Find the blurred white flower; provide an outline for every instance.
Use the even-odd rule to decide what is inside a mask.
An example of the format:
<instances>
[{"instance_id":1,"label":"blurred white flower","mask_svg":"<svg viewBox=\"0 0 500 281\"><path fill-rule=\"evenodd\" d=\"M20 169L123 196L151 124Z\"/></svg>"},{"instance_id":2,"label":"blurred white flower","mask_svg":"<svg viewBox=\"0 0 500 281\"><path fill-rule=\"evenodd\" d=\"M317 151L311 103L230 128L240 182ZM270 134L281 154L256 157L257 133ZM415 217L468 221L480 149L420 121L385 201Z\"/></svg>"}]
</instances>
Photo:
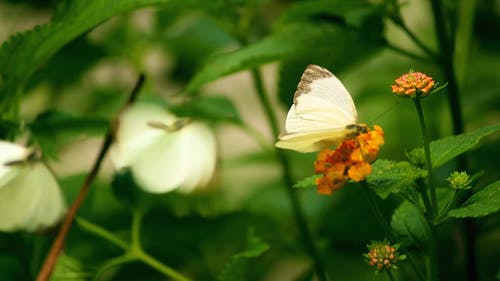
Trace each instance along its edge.
<instances>
[{"instance_id":1,"label":"blurred white flower","mask_svg":"<svg viewBox=\"0 0 500 281\"><path fill-rule=\"evenodd\" d=\"M216 139L211 129L203 123L186 119L180 119L168 112L158 105L139 102L128 108L121 114L114 144L110 151L111 160L117 168L130 167L132 174L138 185L146 191L153 193L164 193L176 189L182 192L191 192L196 188L208 184L214 172L216 164Z\"/></svg>"},{"instance_id":2,"label":"blurred white flower","mask_svg":"<svg viewBox=\"0 0 500 281\"><path fill-rule=\"evenodd\" d=\"M66 207L64 199L58 184L54 176L42 162L29 159L32 154L31 150L17 144L4 141L0 141L0 231L11 232L9 231L25 230L31 232L45 229L54 225L60 221L66 211Z\"/></svg>"}]
</instances>

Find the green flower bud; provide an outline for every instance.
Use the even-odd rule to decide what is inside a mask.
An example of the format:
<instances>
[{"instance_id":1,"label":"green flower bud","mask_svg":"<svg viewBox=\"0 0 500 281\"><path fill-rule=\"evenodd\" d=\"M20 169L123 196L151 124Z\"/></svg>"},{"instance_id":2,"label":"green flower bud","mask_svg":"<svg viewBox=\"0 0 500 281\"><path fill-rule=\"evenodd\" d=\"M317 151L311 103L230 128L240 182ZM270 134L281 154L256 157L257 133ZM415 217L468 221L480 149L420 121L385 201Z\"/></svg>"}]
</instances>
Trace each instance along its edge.
<instances>
[{"instance_id":1,"label":"green flower bud","mask_svg":"<svg viewBox=\"0 0 500 281\"><path fill-rule=\"evenodd\" d=\"M469 175L465 172L460 172L454 171L447 179L447 180L451 188L458 190L464 190L472 188L471 183L471 179Z\"/></svg>"}]
</instances>

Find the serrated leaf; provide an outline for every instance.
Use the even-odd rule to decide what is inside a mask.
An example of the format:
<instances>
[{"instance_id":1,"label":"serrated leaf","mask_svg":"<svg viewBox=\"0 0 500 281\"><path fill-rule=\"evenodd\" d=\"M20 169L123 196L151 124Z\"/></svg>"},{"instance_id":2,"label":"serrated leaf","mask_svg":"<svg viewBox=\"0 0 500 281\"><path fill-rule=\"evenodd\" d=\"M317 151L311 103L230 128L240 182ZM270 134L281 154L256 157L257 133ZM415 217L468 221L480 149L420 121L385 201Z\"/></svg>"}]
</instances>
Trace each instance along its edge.
<instances>
[{"instance_id":1,"label":"serrated leaf","mask_svg":"<svg viewBox=\"0 0 500 281\"><path fill-rule=\"evenodd\" d=\"M325 38L331 34L332 29L319 25L310 25L305 24L289 26L253 44L231 52L211 57L204 65L187 86L186 92L194 92L207 83L214 81L224 76L235 73L242 70L247 69L284 58L300 55L305 51L310 49L317 45L320 38Z\"/></svg>"},{"instance_id":2,"label":"serrated leaf","mask_svg":"<svg viewBox=\"0 0 500 281\"><path fill-rule=\"evenodd\" d=\"M261 255L269 249L269 245L265 243L259 238L250 230L248 234L246 250L234 255L231 259L226 265L218 277L219 281L245 280L245 272L247 265L249 259L255 258Z\"/></svg>"},{"instance_id":3,"label":"serrated leaf","mask_svg":"<svg viewBox=\"0 0 500 281\"><path fill-rule=\"evenodd\" d=\"M372 173L367 176L367 182L371 185L373 190L383 199L387 198L392 193L399 193L413 187L415 180L425 175L425 171L414 166L408 162L403 161L399 162L381 159L378 159L372 166Z\"/></svg>"},{"instance_id":4,"label":"serrated leaf","mask_svg":"<svg viewBox=\"0 0 500 281\"><path fill-rule=\"evenodd\" d=\"M0 89L0 112L5 116L15 114L17 110L12 103L16 101L16 97L22 92L28 79L34 72L60 49L69 42L106 20L113 16L147 6L167 3L171 0L74 0L66 1L61 5L52 22L35 28L26 32L15 35L2 45L0 49L0 70L5 82Z\"/></svg>"},{"instance_id":5,"label":"serrated leaf","mask_svg":"<svg viewBox=\"0 0 500 281\"><path fill-rule=\"evenodd\" d=\"M448 216L460 218L471 217L479 217L486 216L490 214L494 213L500 210L500 181L496 181L479 191L474 194L459 208L450 211Z\"/></svg>"},{"instance_id":6,"label":"serrated leaf","mask_svg":"<svg viewBox=\"0 0 500 281\"><path fill-rule=\"evenodd\" d=\"M447 137L434 141L430 143L430 147L431 157L433 168L439 167L448 161L469 150L473 148L485 137L492 134L500 131L500 123L495 125L487 126L468 133Z\"/></svg>"},{"instance_id":7,"label":"serrated leaf","mask_svg":"<svg viewBox=\"0 0 500 281\"><path fill-rule=\"evenodd\" d=\"M309 188L316 187L316 180L322 177L322 175L312 175L314 176L307 177L299 181L292 186L295 188Z\"/></svg>"},{"instance_id":8,"label":"serrated leaf","mask_svg":"<svg viewBox=\"0 0 500 281\"><path fill-rule=\"evenodd\" d=\"M395 211L392 217L391 223L391 227L395 233L395 234L399 236L402 244L411 245L417 245L423 243L428 240L428 235L429 231L428 226L421 212L412 204L406 201L404 201Z\"/></svg>"}]
</instances>

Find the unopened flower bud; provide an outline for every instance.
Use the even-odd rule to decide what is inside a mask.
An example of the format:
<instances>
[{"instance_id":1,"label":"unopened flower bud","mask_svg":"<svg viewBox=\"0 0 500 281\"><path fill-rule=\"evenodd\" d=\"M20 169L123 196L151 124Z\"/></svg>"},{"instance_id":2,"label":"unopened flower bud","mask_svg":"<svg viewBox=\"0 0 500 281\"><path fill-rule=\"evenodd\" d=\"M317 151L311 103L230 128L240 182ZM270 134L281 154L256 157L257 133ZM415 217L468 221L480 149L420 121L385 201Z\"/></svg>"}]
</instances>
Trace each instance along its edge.
<instances>
[{"instance_id":1,"label":"unopened flower bud","mask_svg":"<svg viewBox=\"0 0 500 281\"><path fill-rule=\"evenodd\" d=\"M471 180L469 175L465 172L460 172L454 171L447 179L447 180L451 188L458 190L464 190L469 189L473 186L469 185L471 184Z\"/></svg>"}]
</instances>

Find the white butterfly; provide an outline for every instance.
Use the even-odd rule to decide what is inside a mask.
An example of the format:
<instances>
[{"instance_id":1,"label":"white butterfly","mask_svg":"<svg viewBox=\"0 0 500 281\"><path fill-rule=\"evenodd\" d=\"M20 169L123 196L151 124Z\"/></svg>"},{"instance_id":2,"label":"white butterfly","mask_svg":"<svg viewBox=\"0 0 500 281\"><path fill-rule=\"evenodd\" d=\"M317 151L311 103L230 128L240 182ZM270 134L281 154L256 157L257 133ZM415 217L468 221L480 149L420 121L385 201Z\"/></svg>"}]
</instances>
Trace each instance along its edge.
<instances>
[{"instance_id":1,"label":"white butterfly","mask_svg":"<svg viewBox=\"0 0 500 281\"><path fill-rule=\"evenodd\" d=\"M291 107L288 113L285 126L287 132L279 136L279 140L274 146L286 149L290 149L301 152L311 152L320 150L329 146L335 146L342 142L345 138L360 131L363 126L358 124L357 111L350 95L338 78L325 68L315 65L309 65L304 72L298 85L294 97L294 103Z\"/></svg>"},{"instance_id":2,"label":"white butterfly","mask_svg":"<svg viewBox=\"0 0 500 281\"><path fill-rule=\"evenodd\" d=\"M175 189L188 193L198 187L206 185L212 177L216 164L216 142L215 135L209 127L202 123L178 118L157 105L139 102L124 111L120 117L119 125L116 136L116 141L110 151L111 160L118 169L126 167L130 167L133 177L142 189L152 193L165 193Z\"/></svg>"},{"instance_id":3,"label":"white butterfly","mask_svg":"<svg viewBox=\"0 0 500 281\"><path fill-rule=\"evenodd\" d=\"M29 149L14 143L4 141L0 141L0 231L15 231L19 230L34 231L41 230L57 223L63 216L66 210L66 206L62 193L54 176L42 162L30 159L33 152Z\"/></svg>"}]
</instances>

